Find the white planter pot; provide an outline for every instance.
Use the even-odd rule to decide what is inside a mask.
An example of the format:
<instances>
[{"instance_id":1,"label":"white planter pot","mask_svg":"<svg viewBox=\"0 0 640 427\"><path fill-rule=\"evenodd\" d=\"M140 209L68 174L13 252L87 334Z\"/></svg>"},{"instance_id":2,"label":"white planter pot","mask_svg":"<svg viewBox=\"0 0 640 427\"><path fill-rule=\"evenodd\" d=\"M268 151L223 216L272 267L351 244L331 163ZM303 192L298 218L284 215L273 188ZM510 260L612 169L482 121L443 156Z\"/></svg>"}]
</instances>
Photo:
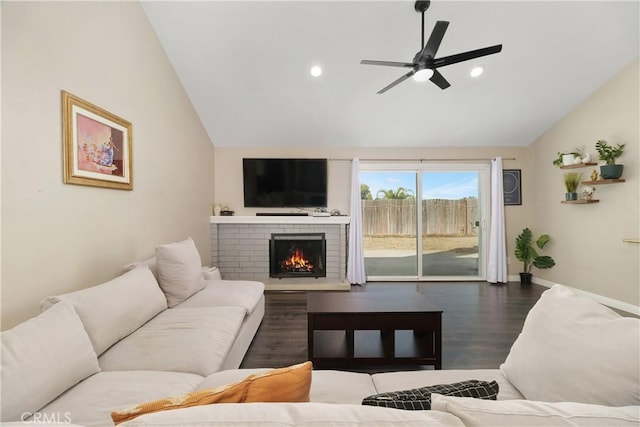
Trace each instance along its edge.
<instances>
[{"instance_id":1,"label":"white planter pot","mask_svg":"<svg viewBox=\"0 0 640 427\"><path fill-rule=\"evenodd\" d=\"M562 156L562 159L563 165L568 166L566 165L571 165L575 164L575 159L576 157L572 154L566 154Z\"/></svg>"}]
</instances>

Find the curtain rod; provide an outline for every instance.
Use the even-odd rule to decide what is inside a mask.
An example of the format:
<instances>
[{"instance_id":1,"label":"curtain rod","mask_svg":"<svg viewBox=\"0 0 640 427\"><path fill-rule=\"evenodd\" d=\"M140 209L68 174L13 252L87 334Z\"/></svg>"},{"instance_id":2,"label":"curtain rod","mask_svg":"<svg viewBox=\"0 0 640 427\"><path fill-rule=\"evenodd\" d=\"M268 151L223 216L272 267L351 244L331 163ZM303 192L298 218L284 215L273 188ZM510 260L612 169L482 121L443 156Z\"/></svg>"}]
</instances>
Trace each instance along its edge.
<instances>
[{"instance_id":1,"label":"curtain rod","mask_svg":"<svg viewBox=\"0 0 640 427\"><path fill-rule=\"evenodd\" d=\"M444 158L420 159L362 159L361 157L360 161L371 162L381 161L384 162L421 162L419 163L428 162L441 162L454 161L458 162L465 161L490 161L495 158L466 158L462 159ZM327 160L334 161L352 161L352 158L330 158ZM516 160L516 158L514 157L507 158L503 156L502 160Z\"/></svg>"}]
</instances>

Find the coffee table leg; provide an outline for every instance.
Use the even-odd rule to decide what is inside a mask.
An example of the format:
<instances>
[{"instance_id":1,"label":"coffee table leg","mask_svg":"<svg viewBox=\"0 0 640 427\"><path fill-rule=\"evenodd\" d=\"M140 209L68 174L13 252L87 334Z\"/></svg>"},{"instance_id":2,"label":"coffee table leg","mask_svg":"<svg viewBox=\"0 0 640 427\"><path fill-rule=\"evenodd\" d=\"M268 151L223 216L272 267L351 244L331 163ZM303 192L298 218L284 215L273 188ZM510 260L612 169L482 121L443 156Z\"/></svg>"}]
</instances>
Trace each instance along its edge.
<instances>
[{"instance_id":1,"label":"coffee table leg","mask_svg":"<svg viewBox=\"0 0 640 427\"><path fill-rule=\"evenodd\" d=\"M308 314L308 334L307 332L308 338L308 360L312 361L313 364L314 352L314 317L312 314Z\"/></svg>"},{"instance_id":2,"label":"coffee table leg","mask_svg":"<svg viewBox=\"0 0 640 427\"><path fill-rule=\"evenodd\" d=\"M346 342L347 350L347 358L353 359L354 357L354 331L355 330L351 329L345 331Z\"/></svg>"},{"instance_id":3,"label":"coffee table leg","mask_svg":"<svg viewBox=\"0 0 640 427\"><path fill-rule=\"evenodd\" d=\"M395 358L395 330L380 330L380 334L385 358Z\"/></svg>"}]
</instances>

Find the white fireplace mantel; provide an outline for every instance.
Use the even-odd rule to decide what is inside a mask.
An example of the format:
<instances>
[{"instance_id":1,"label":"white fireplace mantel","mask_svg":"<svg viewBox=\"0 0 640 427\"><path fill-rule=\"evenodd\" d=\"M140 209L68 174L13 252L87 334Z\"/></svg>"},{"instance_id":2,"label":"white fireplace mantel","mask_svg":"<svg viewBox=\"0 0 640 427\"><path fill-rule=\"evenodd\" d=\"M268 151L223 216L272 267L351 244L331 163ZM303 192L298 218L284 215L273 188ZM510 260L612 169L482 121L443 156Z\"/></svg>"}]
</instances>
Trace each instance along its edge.
<instances>
[{"instance_id":1,"label":"white fireplace mantel","mask_svg":"<svg viewBox=\"0 0 640 427\"><path fill-rule=\"evenodd\" d=\"M350 216L329 216L325 217L307 216L211 216L210 219L211 224L310 224L314 225L321 224L350 224Z\"/></svg>"}]
</instances>

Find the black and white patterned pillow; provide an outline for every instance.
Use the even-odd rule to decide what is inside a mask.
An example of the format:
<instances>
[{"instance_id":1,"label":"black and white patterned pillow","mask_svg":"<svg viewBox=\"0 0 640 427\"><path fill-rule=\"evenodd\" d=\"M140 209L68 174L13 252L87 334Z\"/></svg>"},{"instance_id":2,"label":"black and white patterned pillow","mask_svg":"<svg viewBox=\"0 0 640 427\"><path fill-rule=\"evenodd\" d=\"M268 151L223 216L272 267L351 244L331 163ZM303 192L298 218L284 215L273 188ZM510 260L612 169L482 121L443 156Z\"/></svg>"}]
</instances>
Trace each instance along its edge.
<instances>
[{"instance_id":1,"label":"black and white patterned pillow","mask_svg":"<svg viewBox=\"0 0 640 427\"><path fill-rule=\"evenodd\" d=\"M496 400L499 391L499 387L496 381L489 382L476 380L469 380L456 383L435 385L414 389L383 393L370 396L363 399L362 404L365 405L377 406L408 410L429 410L431 407L431 394L435 393L448 396L463 397L470 397L491 400Z\"/></svg>"}]
</instances>

